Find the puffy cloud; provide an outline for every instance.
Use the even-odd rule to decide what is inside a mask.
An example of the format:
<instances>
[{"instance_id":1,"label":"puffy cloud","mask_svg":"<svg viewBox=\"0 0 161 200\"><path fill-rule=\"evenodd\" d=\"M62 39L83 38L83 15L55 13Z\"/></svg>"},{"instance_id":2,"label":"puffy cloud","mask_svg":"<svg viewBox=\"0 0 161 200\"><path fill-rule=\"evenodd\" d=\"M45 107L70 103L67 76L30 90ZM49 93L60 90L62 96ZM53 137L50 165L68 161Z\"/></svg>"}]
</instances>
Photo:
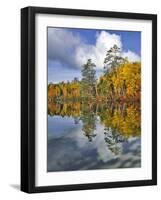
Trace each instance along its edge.
<instances>
[{"instance_id":1,"label":"puffy cloud","mask_svg":"<svg viewBox=\"0 0 161 200\"><path fill-rule=\"evenodd\" d=\"M76 50L76 58L77 62L81 64L81 65L87 61L87 59L91 58L94 63L96 64L97 68L102 68L104 60L107 50L109 50L112 46L116 44L118 47L122 48L122 45L120 36L115 34L111 34L105 31L101 31L96 37L96 43L95 45L91 45L83 44L79 46L78 47Z\"/></svg>"},{"instance_id":2,"label":"puffy cloud","mask_svg":"<svg viewBox=\"0 0 161 200\"><path fill-rule=\"evenodd\" d=\"M127 58L129 62L136 62L141 60L140 57L141 56L139 56L135 53L129 50L127 52L123 52L122 55L122 57Z\"/></svg>"},{"instance_id":3,"label":"puffy cloud","mask_svg":"<svg viewBox=\"0 0 161 200\"><path fill-rule=\"evenodd\" d=\"M106 31L102 31L97 33L96 36L96 40L95 44L89 44L78 34L74 33L68 29L53 28L49 28L48 31L48 59L51 60L58 62L60 65L65 66L71 68L80 69L83 64L90 58L96 64L97 68L98 69L102 69L104 60L107 50L109 50L115 44L122 49L122 43L121 38L120 36L116 34L112 34ZM122 57L127 57L130 62L140 61L140 57L135 53L129 50L126 52L122 52Z\"/></svg>"}]
</instances>

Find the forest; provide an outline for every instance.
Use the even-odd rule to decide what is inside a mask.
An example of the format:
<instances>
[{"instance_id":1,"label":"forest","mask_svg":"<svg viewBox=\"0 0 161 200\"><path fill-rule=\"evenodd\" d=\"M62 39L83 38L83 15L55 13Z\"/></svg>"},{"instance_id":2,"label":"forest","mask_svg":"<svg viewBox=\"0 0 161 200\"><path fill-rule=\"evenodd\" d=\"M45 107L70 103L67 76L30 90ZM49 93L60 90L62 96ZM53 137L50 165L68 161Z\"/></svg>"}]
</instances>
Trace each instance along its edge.
<instances>
[{"instance_id":1,"label":"forest","mask_svg":"<svg viewBox=\"0 0 161 200\"><path fill-rule=\"evenodd\" d=\"M106 56L104 60L103 66L104 70L103 74L97 79L96 76L96 67L95 63L93 63L91 59L88 59L86 63L82 67L81 74L83 78L79 81L77 77L73 78L73 81L61 82L56 84L52 83L48 83L48 102L60 102L77 101L81 101L108 102L119 102L140 101L141 89L141 62L129 62L127 58L122 58L120 55L120 50L115 44L111 49L107 51Z\"/></svg>"},{"instance_id":2,"label":"forest","mask_svg":"<svg viewBox=\"0 0 161 200\"><path fill-rule=\"evenodd\" d=\"M101 76L97 78L96 73L96 66L90 58L82 67L81 72L82 78L80 81L76 76L71 82L67 81L68 82L52 83L48 84L48 115L53 116L70 117L74 118L75 125L81 121L83 134L87 137L90 142L96 137L96 126L98 122L98 117L103 127L104 125L104 139L109 148L114 154L118 154L118 150L117 145L125 141L130 137L140 136L141 132L141 127L140 123L141 119L140 111L141 82L141 62L129 62L127 58L121 58L120 50L115 44L111 49L107 51L103 64L104 70Z\"/></svg>"}]
</instances>

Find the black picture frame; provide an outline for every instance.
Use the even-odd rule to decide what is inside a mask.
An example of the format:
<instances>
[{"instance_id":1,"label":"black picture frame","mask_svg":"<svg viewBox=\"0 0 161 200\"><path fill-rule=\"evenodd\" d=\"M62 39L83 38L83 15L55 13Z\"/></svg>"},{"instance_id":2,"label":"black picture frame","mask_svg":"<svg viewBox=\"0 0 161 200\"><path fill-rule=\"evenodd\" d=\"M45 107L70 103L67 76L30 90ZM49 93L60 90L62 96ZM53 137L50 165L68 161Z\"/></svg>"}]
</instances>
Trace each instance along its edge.
<instances>
[{"instance_id":1,"label":"black picture frame","mask_svg":"<svg viewBox=\"0 0 161 200\"><path fill-rule=\"evenodd\" d=\"M80 190L91 189L108 188L125 187L138 186L157 185L157 15L151 14L126 13L120 12L110 12L106 11L86 10L64 9L56 8L34 7L27 7L21 9L21 190L28 193L47 192L65 191L72 190ZM129 19L148 20L152 20L152 179L148 180L128 181L115 182L82 184L70 185L50 186L46 186L36 187L35 184L35 119L35 75L35 14L58 14L63 15L82 16L99 17L118 18Z\"/></svg>"}]
</instances>

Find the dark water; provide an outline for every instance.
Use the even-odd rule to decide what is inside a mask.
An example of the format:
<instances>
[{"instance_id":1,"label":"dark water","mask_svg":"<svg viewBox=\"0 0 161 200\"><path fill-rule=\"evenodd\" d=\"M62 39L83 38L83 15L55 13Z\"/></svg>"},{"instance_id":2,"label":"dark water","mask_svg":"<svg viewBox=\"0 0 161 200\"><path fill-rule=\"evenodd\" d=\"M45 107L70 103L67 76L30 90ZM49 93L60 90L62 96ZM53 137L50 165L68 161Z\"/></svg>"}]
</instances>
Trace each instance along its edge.
<instances>
[{"instance_id":1,"label":"dark water","mask_svg":"<svg viewBox=\"0 0 161 200\"><path fill-rule=\"evenodd\" d=\"M140 109L140 105L135 103L122 104L118 103L112 104L93 104L86 102L82 103L78 102L58 104L52 103L48 105L48 132L47 167L47 172L58 171L65 171L97 169L131 168L141 167L141 131L140 120L141 116Z\"/></svg>"}]
</instances>

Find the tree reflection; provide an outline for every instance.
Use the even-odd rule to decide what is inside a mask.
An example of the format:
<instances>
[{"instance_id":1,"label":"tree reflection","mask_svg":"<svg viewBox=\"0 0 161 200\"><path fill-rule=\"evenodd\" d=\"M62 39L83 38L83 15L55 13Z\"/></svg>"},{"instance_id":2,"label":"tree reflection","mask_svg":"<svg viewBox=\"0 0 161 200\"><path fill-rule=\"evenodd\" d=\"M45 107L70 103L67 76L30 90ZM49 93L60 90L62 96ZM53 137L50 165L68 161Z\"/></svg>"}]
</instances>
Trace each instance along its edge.
<instances>
[{"instance_id":1,"label":"tree reflection","mask_svg":"<svg viewBox=\"0 0 161 200\"><path fill-rule=\"evenodd\" d=\"M128 138L129 137L139 136L141 133L141 117L140 104L138 103L115 103L111 103L113 104L109 104L101 105L102 108L100 109L98 113L97 113L100 118L101 123L106 127L110 127L113 129L118 131L119 133L119 134L123 135Z\"/></svg>"},{"instance_id":2,"label":"tree reflection","mask_svg":"<svg viewBox=\"0 0 161 200\"><path fill-rule=\"evenodd\" d=\"M89 142L92 142L96 135L96 121L100 119L100 123L104 126L104 140L110 150L113 154L117 155L121 153L121 144L127 140L130 137L140 136L141 132L141 117L140 104L135 102L128 102L124 103L118 102L104 103L98 103L94 101L93 102L85 101L80 102L79 100L74 102L66 102L60 103L56 102L48 103L48 115L53 116L58 115L63 117L67 116L68 117L73 117L75 125L76 124L82 123L82 130L83 134L87 137Z\"/></svg>"},{"instance_id":3,"label":"tree reflection","mask_svg":"<svg viewBox=\"0 0 161 200\"><path fill-rule=\"evenodd\" d=\"M93 139L96 135L96 133L94 132L96 128L96 120L95 105L89 104L89 102L82 102L81 107L81 113L80 118L82 122L83 126L82 124L82 130L84 134L88 139L89 142L92 142Z\"/></svg>"},{"instance_id":4,"label":"tree reflection","mask_svg":"<svg viewBox=\"0 0 161 200\"><path fill-rule=\"evenodd\" d=\"M81 118L76 116L72 118L74 118L74 123L77 124L79 123L80 119Z\"/></svg>"},{"instance_id":5,"label":"tree reflection","mask_svg":"<svg viewBox=\"0 0 161 200\"><path fill-rule=\"evenodd\" d=\"M108 149L110 149L112 153L116 155L120 154L122 150L121 149L120 143L121 145L121 143L126 141L126 138L124 136L119 133L118 133L116 129L113 129L109 127L105 127L104 131L105 139L105 141L106 145L107 143Z\"/></svg>"}]
</instances>

